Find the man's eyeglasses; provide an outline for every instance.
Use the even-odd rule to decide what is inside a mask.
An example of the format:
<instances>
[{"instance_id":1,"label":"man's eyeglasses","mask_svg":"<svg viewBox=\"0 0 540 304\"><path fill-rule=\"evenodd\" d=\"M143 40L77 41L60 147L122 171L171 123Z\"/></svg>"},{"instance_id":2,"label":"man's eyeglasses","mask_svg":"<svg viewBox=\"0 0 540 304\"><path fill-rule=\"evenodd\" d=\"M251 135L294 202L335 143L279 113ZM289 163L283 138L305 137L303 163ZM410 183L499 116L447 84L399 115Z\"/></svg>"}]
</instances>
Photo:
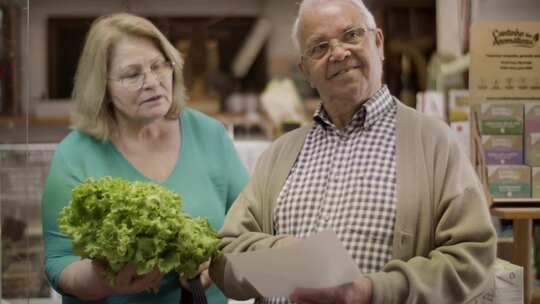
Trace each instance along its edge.
<instances>
[{"instance_id":1,"label":"man's eyeglasses","mask_svg":"<svg viewBox=\"0 0 540 304\"><path fill-rule=\"evenodd\" d=\"M335 42L333 47L331 41L335 39L324 41L312 46L308 47L302 56L309 59L317 60L325 57L338 42L342 46L355 46L360 44L365 39L366 33L371 31L375 31L375 29L367 28L368 29L359 27L350 29L344 32L339 39L339 41Z\"/></svg>"},{"instance_id":2,"label":"man's eyeglasses","mask_svg":"<svg viewBox=\"0 0 540 304\"><path fill-rule=\"evenodd\" d=\"M141 72L130 73L124 76L117 78L108 78L109 80L118 81L126 89L132 91L137 91L142 88L146 78L147 72L139 71ZM170 61L161 61L153 64L150 68L150 72L161 82L165 81L169 77L171 76L173 71L174 63Z\"/></svg>"}]
</instances>

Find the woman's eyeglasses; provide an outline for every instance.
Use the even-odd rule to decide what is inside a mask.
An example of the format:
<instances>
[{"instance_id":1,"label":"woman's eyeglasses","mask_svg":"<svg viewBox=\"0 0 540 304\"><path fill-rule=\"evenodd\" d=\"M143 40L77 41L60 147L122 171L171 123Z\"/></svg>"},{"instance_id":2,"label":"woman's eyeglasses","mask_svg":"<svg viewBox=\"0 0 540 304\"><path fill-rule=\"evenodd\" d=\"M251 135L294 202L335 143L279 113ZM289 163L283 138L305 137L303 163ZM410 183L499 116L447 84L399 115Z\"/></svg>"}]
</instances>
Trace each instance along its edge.
<instances>
[{"instance_id":1,"label":"woman's eyeglasses","mask_svg":"<svg viewBox=\"0 0 540 304\"><path fill-rule=\"evenodd\" d=\"M142 72L131 73L121 77L117 78L107 78L110 80L118 81L122 86L128 90L133 91L140 90L143 86L146 79L147 72ZM172 74L174 66L174 63L170 61L160 61L152 65L149 72L153 74L160 82L167 80Z\"/></svg>"}]
</instances>

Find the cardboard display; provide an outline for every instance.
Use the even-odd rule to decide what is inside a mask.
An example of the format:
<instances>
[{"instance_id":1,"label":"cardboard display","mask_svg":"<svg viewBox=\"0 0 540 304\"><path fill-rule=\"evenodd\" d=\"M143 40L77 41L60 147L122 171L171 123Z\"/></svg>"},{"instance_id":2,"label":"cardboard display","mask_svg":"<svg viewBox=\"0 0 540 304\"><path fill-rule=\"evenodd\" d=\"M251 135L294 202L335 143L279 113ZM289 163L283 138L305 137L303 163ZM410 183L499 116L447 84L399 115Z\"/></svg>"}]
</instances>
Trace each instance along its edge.
<instances>
[{"instance_id":1,"label":"cardboard display","mask_svg":"<svg viewBox=\"0 0 540 304\"><path fill-rule=\"evenodd\" d=\"M485 21L475 23L471 28L469 84L470 102L474 114L472 114L471 141L472 160L483 183L487 194L502 204L539 203L532 197L531 165L535 165L539 159L538 151L540 134L535 129L538 123L536 109L540 104L540 21ZM506 139L487 137L484 135L521 135L523 141L520 149L517 142ZM513 166L491 166L494 164L515 165ZM512 200L501 200L501 198L509 198ZM525 200L514 200L521 197ZM494 200L488 200L491 205ZM520 162L519 156L524 157Z\"/></svg>"},{"instance_id":2,"label":"cardboard display","mask_svg":"<svg viewBox=\"0 0 540 304\"><path fill-rule=\"evenodd\" d=\"M540 101L540 22L480 22L473 24L471 30L471 60L469 84L469 88L471 95L471 104L488 102L495 100L501 100L522 102L529 100Z\"/></svg>"}]
</instances>

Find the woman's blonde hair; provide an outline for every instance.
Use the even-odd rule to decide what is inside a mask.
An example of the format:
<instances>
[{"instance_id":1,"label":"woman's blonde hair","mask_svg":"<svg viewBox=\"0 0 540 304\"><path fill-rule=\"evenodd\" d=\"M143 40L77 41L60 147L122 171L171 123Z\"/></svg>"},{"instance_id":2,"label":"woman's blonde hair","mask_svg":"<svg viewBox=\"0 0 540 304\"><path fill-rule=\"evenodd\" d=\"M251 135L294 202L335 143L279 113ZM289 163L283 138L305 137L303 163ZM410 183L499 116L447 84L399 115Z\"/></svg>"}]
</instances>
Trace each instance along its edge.
<instances>
[{"instance_id":1,"label":"woman's blonde hair","mask_svg":"<svg viewBox=\"0 0 540 304\"><path fill-rule=\"evenodd\" d=\"M183 60L178 51L157 28L156 26L146 19L135 15L124 13L119 13L100 17L94 21L87 35L85 44L79 61L74 83L74 89L72 95L75 104L71 117L71 128L75 129L101 140L106 140L110 138L116 124L112 103L107 101L108 97L107 90L108 66L112 49L119 40L127 36L147 38L154 42L166 58L172 62L174 67L173 76L173 99L171 107L165 117L171 119L177 119L186 101L186 96L182 72Z\"/></svg>"}]
</instances>

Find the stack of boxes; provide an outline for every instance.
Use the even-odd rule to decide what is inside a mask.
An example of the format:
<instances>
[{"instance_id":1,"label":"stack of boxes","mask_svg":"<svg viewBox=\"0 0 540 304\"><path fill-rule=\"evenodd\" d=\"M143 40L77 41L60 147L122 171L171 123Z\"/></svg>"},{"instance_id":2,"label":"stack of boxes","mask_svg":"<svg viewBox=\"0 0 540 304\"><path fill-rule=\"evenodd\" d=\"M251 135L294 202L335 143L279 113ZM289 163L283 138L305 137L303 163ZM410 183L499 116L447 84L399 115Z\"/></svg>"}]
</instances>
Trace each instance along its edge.
<instances>
[{"instance_id":1,"label":"stack of boxes","mask_svg":"<svg viewBox=\"0 0 540 304\"><path fill-rule=\"evenodd\" d=\"M521 104L515 103L491 103L480 105L480 130L485 157L488 168L488 183L490 192L494 198L540 198L540 103Z\"/></svg>"},{"instance_id":2,"label":"stack of boxes","mask_svg":"<svg viewBox=\"0 0 540 304\"><path fill-rule=\"evenodd\" d=\"M532 198L540 198L540 103L531 103L529 104L525 104L524 108L525 114L525 159L526 163L532 166Z\"/></svg>"}]
</instances>

